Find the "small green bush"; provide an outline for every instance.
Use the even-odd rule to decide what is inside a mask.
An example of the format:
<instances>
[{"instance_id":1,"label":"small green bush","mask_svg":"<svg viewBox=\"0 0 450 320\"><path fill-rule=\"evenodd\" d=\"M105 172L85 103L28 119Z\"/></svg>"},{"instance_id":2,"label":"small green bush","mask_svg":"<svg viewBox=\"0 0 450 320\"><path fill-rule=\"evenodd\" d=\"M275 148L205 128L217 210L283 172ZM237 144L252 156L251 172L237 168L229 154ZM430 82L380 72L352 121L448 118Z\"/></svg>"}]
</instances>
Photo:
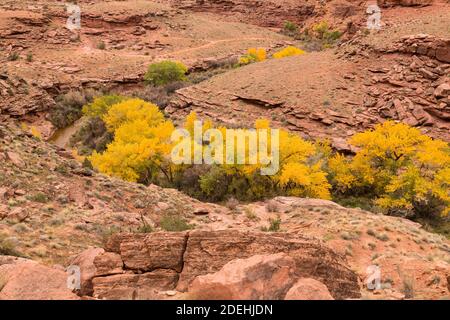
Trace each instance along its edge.
<instances>
[{"instance_id":1,"label":"small green bush","mask_svg":"<svg viewBox=\"0 0 450 320\"><path fill-rule=\"evenodd\" d=\"M145 224L141 225L137 230L137 233L152 233L154 231L152 227L151 226L147 224Z\"/></svg>"},{"instance_id":2,"label":"small green bush","mask_svg":"<svg viewBox=\"0 0 450 320\"><path fill-rule=\"evenodd\" d=\"M10 61L16 61L20 59L20 55L16 52L12 52L8 57L7 60Z\"/></svg>"},{"instance_id":3,"label":"small green bush","mask_svg":"<svg viewBox=\"0 0 450 320\"><path fill-rule=\"evenodd\" d=\"M49 199L46 194L42 193L43 192L39 192L29 197L29 200L36 202L42 203L46 203L50 200Z\"/></svg>"},{"instance_id":4,"label":"small green bush","mask_svg":"<svg viewBox=\"0 0 450 320\"><path fill-rule=\"evenodd\" d=\"M286 21L284 25L284 30L290 32L295 32L298 28L296 24L290 21Z\"/></svg>"},{"instance_id":5,"label":"small green bush","mask_svg":"<svg viewBox=\"0 0 450 320\"><path fill-rule=\"evenodd\" d=\"M186 75L188 68L183 64L179 62L170 61L166 60L161 62L151 64L148 69L148 70L144 77L145 82L156 86L160 86L168 84L173 82L180 81L186 81L187 79Z\"/></svg>"},{"instance_id":6,"label":"small green bush","mask_svg":"<svg viewBox=\"0 0 450 320\"><path fill-rule=\"evenodd\" d=\"M97 48L100 50L105 50L106 46L105 42L104 41L100 41L97 45Z\"/></svg>"},{"instance_id":7,"label":"small green bush","mask_svg":"<svg viewBox=\"0 0 450 320\"><path fill-rule=\"evenodd\" d=\"M321 45L325 48L330 47L343 35L340 31L331 29L326 21L323 21L313 26L313 30L315 33L317 38L322 40L323 44Z\"/></svg>"},{"instance_id":8,"label":"small green bush","mask_svg":"<svg viewBox=\"0 0 450 320\"><path fill-rule=\"evenodd\" d=\"M14 256L19 257L24 257L24 255L16 250L14 244L9 241L2 236L0 234L0 255Z\"/></svg>"},{"instance_id":9,"label":"small green bush","mask_svg":"<svg viewBox=\"0 0 450 320\"><path fill-rule=\"evenodd\" d=\"M185 220L185 219L179 216L175 215L166 215L164 216L163 216L160 222L160 226L163 230L172 232L176 232L188 230L193 228L193 226L189 225Z\"/></svg>"},{"instance_id":10,"label":"small green bush","mask_svg":"<svg viewBox=\"0 0 450 320\"><path fill-rule=\"evenodd\" d=\"M278 232L280 229L281 223L281 219L279 218L275 219L270 219L270 225L268 229L269 232Z\"/></svg>"},{"instance_id":11,"label":"small green bush","mask_svg":"<svg viewBox=\"0 0 450 320\"><path fill-rule=\"evenodd\" d=\"M95 90L87 89L88 90L75 91L73 90L61 95L56 98L56 106L50 111L49 118L50 122L57 128L64 128L71 125L82 116L82 107L93 100L95 96L101 95L101 93Z\"/></svg>"}]
</instances>

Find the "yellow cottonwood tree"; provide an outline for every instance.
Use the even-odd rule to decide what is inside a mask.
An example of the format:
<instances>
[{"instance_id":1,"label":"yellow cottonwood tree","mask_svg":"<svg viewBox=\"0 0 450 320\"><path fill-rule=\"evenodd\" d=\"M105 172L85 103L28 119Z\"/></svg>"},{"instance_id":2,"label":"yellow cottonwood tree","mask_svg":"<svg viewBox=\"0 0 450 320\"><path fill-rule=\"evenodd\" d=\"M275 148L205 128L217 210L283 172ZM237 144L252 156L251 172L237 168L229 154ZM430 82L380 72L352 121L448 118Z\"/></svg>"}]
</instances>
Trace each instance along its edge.
<instances>
[{"instance_id":1,"label":"yellow cottonwood tree","mask_svg":"<svg viewBox=\"0 0 450 320\"><path fill-rule=\"evenodd\" d=\"M259 198L266 196L272 193L306 197L313 197L317 198L330 199L330 191L331 186L327 180L327 173L322 170L322 161L320 158L314 159L318 151L317 147L312 143L304 140L299 136L291 133L280 128L279 135L279 170L276 174L265 176L261 179L260 169L268 166L259 160L256 164L248 164L248 161L251 156L249 148L249 144L246 144L245 154L246 164L225 164L221 165L221 172L232 177L230 184L235 183L250 189L254 197ZM262 132L267 135L268 139L267 144L270 155L274 145L271 140L271 135L270 122L265 119L259 119L254 124L258 145L260 137L258 133ZM214 187L210 185L220 179L211 179L207 174L202 185L203 189L213 193ZM249 137L249 128L236 131L236 139L244 139ZM266 150L258 150L258 159L264 156ZM225 127L218 128L223 132L224 140L226 136ZM227 151L224 149L224 156Z\"/></svg>"},{"instance_id":2,"label":"yellow cottonwood tree","mask_svg":"<svg viewBox=\"0 0 450 320\"><path fill-rule=\"evenodd\" d=\"M108 112L103 118L109 130L114 131L114 141L108 145L106 151L103 153L94 152L90 158L93 167L106 174L118 177L128 181L149 183L159 173L163 173L171 181L173 167L169 158L172 145L170 138L174 128L173 124L169 121L165 120L163 115L156 106L138 99L133 99L122 102L111 107Z\"/></svg>"},{"instance_id":3,"label":"yellow cottonwood tree","mask_svg":"<svg viewBox=\"0 0 450 320\"><path fill-rule=\"evenodd\" d=\"M130 99L120 103L112 105L109 109L107 113L102 116L102 119L105 123L108 130L112 132L116 131L120 126L126 122L130 122L141 119L154 126L155 126L165 121L164 116L159 110L158 106L140 99Z\"/></svg>"},{"instance_id":4,"label":"yellow cottonwood tree","mask_svg":"<svg viewBox=\"0 0 450 320\"><path fill-rule=\"evenodd\" d=\"M392 212L400 211L411 215L418 214L432 215L436 213L447 215L450 209L450 148L447 142L435 140L423 134L417 129L404 124L388 121L376 126L374 130L368 131L354 135L349 141L359 150L353 158L347 159L342 156L338 155L329 160L329 165L333 178L333 182L336 188L343 191L355 188L367 188L376 196L375 203Z\"/></svg>"},{"instance_id":5,"label":"yellow cottonwood tree","mask_svg":"<svg viewBox=\"0 0 450 320\"><path fill-rule=\"evenodd\" d=\"M248 49L246 54L242 56L239 60L239 64L241 65L245 65L256 62L260 62L266 60L267 56L267 53L265 49L261 48L251 48L249 49Z\"/></svg>"},{"instance_id":6,"label":"yellow cottonwood tree","mask_svg":"<svg viewBox=\"0 0 450 320\"><path fill-rule=\"evenodd\" d=\"M90 103L83 106L82 111L83 114L89 117L100 117L104 115L108 112L110 107L115 104L122 102L130 98L125 97L117 95L105 95L96 98Z\"/></svg>"}]
</instances>

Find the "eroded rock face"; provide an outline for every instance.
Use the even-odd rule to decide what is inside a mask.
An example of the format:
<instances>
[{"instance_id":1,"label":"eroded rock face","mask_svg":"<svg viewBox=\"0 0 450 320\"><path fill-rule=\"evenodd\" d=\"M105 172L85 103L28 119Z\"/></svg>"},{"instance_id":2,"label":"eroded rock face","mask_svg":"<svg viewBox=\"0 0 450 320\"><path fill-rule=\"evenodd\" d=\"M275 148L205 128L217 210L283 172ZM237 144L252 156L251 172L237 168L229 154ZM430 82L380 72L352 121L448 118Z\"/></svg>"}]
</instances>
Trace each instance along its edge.
<instances>
[{"instance_id":1,"label":"eroded rock face","mask_svg":"<svg viewBox=\"0 0 450 320\"><path fill-rule=\"evenodd\" d=\"M5 256L0 256L0 300L74 300L79 299L78 296L69 290L67 284L67 274L65 271L45 266L30 260L20 258Z\"/></svg>"},{"instance_id":2,"label":"eroded rock face","mask_svg":"<svg viewBox=\"0 0 450 320\"><path fill-rule=\"evenodd\" d=\"M295 272L296 266L293 258L283 253L269 255L256 255L246 259L239 259L233 260L225 265L221 270L215 273L197 277L191 284L189 288L190 297L197 299L206 300L220 299L221 300L279 300L283 299L289 289L295 282Z\"/></svg>"},{"instance_id":3,"label":"eroded rock face","mask_svg":"<svg viewBox=\"0 0 450 320\"><path fill-rule=\"evenodd\" d=\"M383 7L400 6L410 7L413 6L427 6L431 4L432 4L433 0L378 0L378 4Z\"/></svg>"},{"instance_id":4,"label":"eroded rock face","mask_svg":"<svg viewBox=\"0 0 450 320\"><path fill-rule=\"evenodd\" d=\"M273 234L254 232L240 232L235 230L215 231L196 231L173 233L161 232L149 234L121 234L112 237L106 247L106 252L117 254L110 256L117 260L119 254L123 262L125 273L93 278L94 297L105 298L116 298L123 294L130 298L152 298L158 296L158 291L175 289L185 293L196 277L217 272L232 260L250 258L256 255L266 255L283 253L284 265L291 265L292 269L287 274L293 274L287 278L313 278L325 284L335 299L355 298L361 296L356 274L347 267L345 259L334 252L317 240L296 234L284 233ZM113 263L103 255L93 261L98 271L106 269ZM241 270L246 268L237 264Z\"/></svg>"},{"instance_id":5,"label":"eroded rock face","mask_svg":"<svg viewBox=\"0 0 450 320\"><path fill-rule=\"evenodd\" d=\"M400 52L421 55L425 55L431 58L436 59L441 62L450 63L450 39L444 39L435 37L431 35L423 34L416 35L406 36L394 44L394 49Z\"/></svg>"},{"instance_id":6,"label":"eroded rock face","mask_svg":"<svg viewBox=\"0 0 450 320\"><path fill-rule=\"evenodd\" d=\"M304 20L308 17L316 13L316 5L307 1L296 1L295 4L289 1L281 0L258 1L252 0L236 0L228 1L206 0L196 1L198 0L164 0L172 5L184 9L194 11L218 13L228 15L230 15L243 21L245 16L249 22L268 27L281 26L286 21L299 21Z\"/></svg>"},{"instance_id":7,"label":"eroded rock face","mask_svg":"<svg viewBox=\"0 0 450 320\"><path fill-rule=\"evenodd\" d=\"M98 255L104 254L104 250L100 248L89 248L80 254L72 260L71 265L79 266L80 270L81 282L81 286L80 295L87 295L92 294L92 279L97 273L94 263L94 261Z\"/></svg>"}]
</instances>

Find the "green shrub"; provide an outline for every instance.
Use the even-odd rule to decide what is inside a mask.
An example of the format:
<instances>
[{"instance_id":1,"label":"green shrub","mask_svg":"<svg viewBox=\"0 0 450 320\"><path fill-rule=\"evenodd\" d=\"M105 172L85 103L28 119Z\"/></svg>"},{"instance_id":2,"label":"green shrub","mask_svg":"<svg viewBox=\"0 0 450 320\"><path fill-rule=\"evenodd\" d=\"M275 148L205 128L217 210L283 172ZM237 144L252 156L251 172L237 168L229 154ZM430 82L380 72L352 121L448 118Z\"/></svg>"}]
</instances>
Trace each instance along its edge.
<instances>
[{"instance_id":1,"label":"green shrub","mask_svg":"<svg viewBox=\"0 0 450 320\"><path fill-rule=\"evenodd\" d=\"M180 81L186 81L187 79L186 75L188 68L183 64L179 62L170 61L166 60L161 62L151 64L148 69L148 70L144 77L145 82L156 86L160 86L168 84L173 82Z\"/></svg>"},{"instance_id":2,"label":"green shrub","mask_svg":"<svg viewBox=\"0 0 450 320\"><path fill-rule=\"evenodd\" d=\"M193 226L189 225L185 220L185 219L179 216L175 215L166 215L162 217L160 222L160 226L163 230L172 232L176 232L188 230L193 228Z\"/></svg>"},{"instance_id":3,"label":"green shrub","mask_svg":"<svg viewBox=\"0 0 450 320\"><path fill-rule=\"evenodd\" d=\"M7 60L10 61L16 61L20 59L20 55L16 52L12 52L8 57Z\"/></svg>"},{"instance_id":4,"label":"green shrub","mask_svg":"<svg viewBox=\"0 0 450 320\"><path fill-rule=\"evenodd\" d=\"M266 232L278 232L280 228L281 223L281 219L277 218L278 219L271 219L269 220L270 224L269 227L261 227L261 231Z\"/></svg>"},{"instance_id":5,"label":"green shrub","mask_svg":"<svg viewBox=\"0 0 450 320\"><path fill-rule=\"evenodd\" d=\"M24 257L24 255L16 250L14 244L6 239L5 238L4 236L0 235L0 255L14 256L19 257Z\"/></svg>"},{"instance_id":6,"label":"green shrub","mask_svg":"<svg viewBox=\"0 0 450 320\"><path fill-rule=\"evenodd\" d=\"M49 118L50 122L57 128L64 128L71 125L82 116L82 107L93 100L95 96L102 94L96 90L86 89L88 90L74 91L69 91L68 93L60 95L56 99L56 106L50 111Z\"/></svg>"},{"instance_id":7,"label":"green shrub","mask_svg":"<svg viewBox=\"0 0 450 320\"><path fill-rule=\"evenodd\" d=\"M26 57L27 62L32 62L33 60L33 54L32 53L28 53Z\"/></svg>"},{"instance_id":8,"label":"green shrub","mask_svg":"<svg viewBox=\"0 0 450 320\"><path fill-rule=\"evenodd\" d=\"M322 40L323 44L321 45L324 47L329 47L333 45L342 35L341 31L331 29L326 21L323 21L313 26L313 30L315 34L318 39Z\"/></svg>"},{"instance_id":9,"label":"green shrub","mask_svg":"<svg viewBox=\"0 0 450 320\"><path fill-rule=\"evenodd\" d=\"M49 199L46 194L42 193L43 192L39 192L29 197L29 200L36 202L42 203L46 203L50 200Z\"/></svg>"},{"instance_id":10,"label":"green shrub","mask_svg":"<svg viewBox=\"0 0 450 320\"><path fill-rule=\"evenodd\" d=\"M228 188L230 182L230 178L227 174L226 170L218 166L212 166L205 174L201 175L199 181L201 189L203 193L209 200L214 201L220 201L224 199L228 193L229 189Z\"/></svg>"},{"instance_id":11,"label":"green shrub","mask_svg":"<svg viewBox=\"0 0 450 320\"><path fill-rule=\"evenodd\" d=\"M275 219L270 219L270 225L268 229L269 232L278 232L280 229L281 223L281 219L279 218Z\"/></svg>"},{"instance_id":12,"label":"green shrub","mask_svg":"<svg viewBox=\"0 0 450 320\"><path fill-rule=\"evenodd\" d=\"M284 25L284 30L290 32L295 32L298 28L296 24L290 21L286 21Z\"/></svg>"},{"instance_id":13,"label":"green shrub","mask_svg":"<svg viewBox=\"0 0 450 320\"><path fill-rule=\"evenodd\" d=\"M105 50L106 46L105 42L104 41L100 41L97 45L97 48L100 50Z\"/></svg>"},{"instance_id":14,"label":"green shrub","mask_svg":"<svg viewBox=\"0 0 450 320\"><path fill-rule=\"evenodd\" d=\"M145 224L141 225L137 230L137 233L152 233L154 231L152 227L151 226L147 224Z\"/></svg>"}]
</instances>

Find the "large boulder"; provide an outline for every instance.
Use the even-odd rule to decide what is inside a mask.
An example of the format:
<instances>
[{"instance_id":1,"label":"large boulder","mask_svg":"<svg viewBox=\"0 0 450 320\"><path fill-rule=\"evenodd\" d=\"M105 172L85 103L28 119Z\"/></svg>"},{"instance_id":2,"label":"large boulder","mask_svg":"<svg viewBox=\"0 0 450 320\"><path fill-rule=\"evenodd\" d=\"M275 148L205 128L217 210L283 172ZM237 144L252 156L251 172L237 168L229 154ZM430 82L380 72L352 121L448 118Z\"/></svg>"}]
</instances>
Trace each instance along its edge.
<instances>
[{"instance_id":1,"label":"large boulder","mask_svg":"<svg viewBox=\"0 0 450 320\"><path fill-rule=\"evenodd\" d=\"M330 293L327 287L322 283L314 279L305 278L300 279L290 288L285 297L285 300L334 300Z\"/></svg>"},{"instance_id":2,"label":"large boulder","mask_svg":"<svg viewBox=\"0 0 450 320\"><path fill-rule=\"evenodd\" d=\"M295 282L295 262L293 258L283 253L268 255L256 255L246 259L236 259L226 264L222 269L215 273L197 277L191 284L189 288L190 297L195 299L236 300L278 300L283 299L289 289Z\"/></svg>"},{"instance_id":3,"label":"large boulder","mask_svg":"<svg viewBox=\"0 0 450 320\"><path fill-rule=\"evenodd\" d=\"M80 268L80 283L81 281L80 295L91 295L93 292L92 283L92 279L96 274L96 268L94 264L94 259L100 254L104 253L104 249L100 248L89 248L74 258L71 262L71 266L75 266Z\"/></svg>"},{"instance_id":4,"label":"large boulder","mask_svg":"<svg viewBox=\"0 0 450 320\"><path fill-rule=\"evenodd\" d=\"M108 295L111 290L119 288L123 292L127 291L127 297L156 297L155 290L175 290L186 293L196 277L216 273L233 260L251 258L245 264L269 265L264 260L254 255L271 255L283 253L284 260L294 262L289 272L294 279L311 278L325 284L334 299L359 298L360 292L357 275L348 268L345 258L335 252L318 240L293 233L242 232L235 230L211 231L196 230L176 233L160 232L148 234L115 234L108 242L105 249L106 253L97 257L94 261L97 270L106 270L117 269L108 276L104 274L94 277L93 282L94 297L115 298L120 294ZM235 262L230 265L239 269L244 278L248 269ZM271 276L267 270L266 275L260 275L264 280ZM119 267L123 262L123 275ZM286 283L288 289L294 283ZM158 281L159 276L163 277Z\"/></svg>"},{"instance_id":5,"label":"large boulder","mask_svg":"<svg viewBox=\"0 0 450 320\"><path fill-rule=\"evenodd\" d=\"M443 83L436 88L434 92L434 96L437 98L444 98L450 96L450 83ZM450 51L450 48L449 49Z\"/></svg>"},{"instance_id":6,"label":"large boulder","mask_svg":"<svg viewBox=\"0 0 450 320\"><path fill-rule=\"evenodd\" d=\"M7 256L0 256L0 300L75 300L80 298L69 289L67 284L68 274L62 270L45 266L33 261L25 259Z\"/></svg>"}]
</instances>

